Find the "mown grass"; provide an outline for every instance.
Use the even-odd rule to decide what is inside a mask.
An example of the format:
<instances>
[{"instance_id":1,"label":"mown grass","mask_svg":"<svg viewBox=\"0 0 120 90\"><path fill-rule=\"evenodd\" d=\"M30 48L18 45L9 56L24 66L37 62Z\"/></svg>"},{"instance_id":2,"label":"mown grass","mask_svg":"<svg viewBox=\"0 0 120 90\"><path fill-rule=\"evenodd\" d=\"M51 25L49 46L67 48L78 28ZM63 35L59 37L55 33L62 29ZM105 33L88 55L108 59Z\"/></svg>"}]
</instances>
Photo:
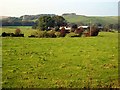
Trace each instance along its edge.
<instances>
[{"instance_id":1,"label":"mown grass","mask_svg":"<svg viewBox=\"0 0 120 90\"><path fill-rule=\"evenodd\" d=\"M71 38L30 38L26 37L16 38L10 37L2 38L2 70L3 68L2 77L2 84L3 88L82 88L86 87L87 88L116 87L120 87L118 83L118 35L117 33L105 32L100 32L99 36L95 37L91 37ZM9 30L5 28L2 29L10 31ZM28 32L27 30L23 32Z\"/></svg>"}]
</instances>

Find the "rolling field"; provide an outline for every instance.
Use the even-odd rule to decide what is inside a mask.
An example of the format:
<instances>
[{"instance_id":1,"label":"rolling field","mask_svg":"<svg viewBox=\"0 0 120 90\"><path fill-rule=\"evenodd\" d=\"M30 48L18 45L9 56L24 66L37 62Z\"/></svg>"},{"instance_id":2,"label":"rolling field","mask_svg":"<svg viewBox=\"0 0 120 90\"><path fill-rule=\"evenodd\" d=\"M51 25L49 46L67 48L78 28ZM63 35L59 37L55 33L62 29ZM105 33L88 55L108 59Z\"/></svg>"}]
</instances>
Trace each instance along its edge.
<instances>
[{"instance_id":1,"label":"rolling field","mask_svg":"<svg viewBox=\"0 0 120 90\"><path fill-rule=\"evenodd\" d=\"M29 38L27 37L33 30L28 27L29 28L21 28L22 31L25 35L25 37L6 37L2 38L2 71L3 69L2 76L2 87L5 88L98 88L115 87L119 88L120 87L118 83L118 34L117 32L113 33L109 32L100 32L98 37L88 37L70 38L64 37L66 38ZM10 32L14 32L15 28L10 28L4 27L2 31Z\"/></svg>"},{"instance_id":2,"label":"rolling field","mask_svg":"<svg viewBox=\"0 0 120 90\"><path fill-rule=\"evenodd\" d=\"M91 20L93 24L94 23L100 23L104 25L109 24L117 24L118 22L118 17L114 16L103 17L95 16L93 17L92 15L91 17L89 16L74 15L75 16L71 15L64 15L66 16L62 16L69 22L74 23L79 23L80 22L89 24Z\"/></svg>"}]
</instances>

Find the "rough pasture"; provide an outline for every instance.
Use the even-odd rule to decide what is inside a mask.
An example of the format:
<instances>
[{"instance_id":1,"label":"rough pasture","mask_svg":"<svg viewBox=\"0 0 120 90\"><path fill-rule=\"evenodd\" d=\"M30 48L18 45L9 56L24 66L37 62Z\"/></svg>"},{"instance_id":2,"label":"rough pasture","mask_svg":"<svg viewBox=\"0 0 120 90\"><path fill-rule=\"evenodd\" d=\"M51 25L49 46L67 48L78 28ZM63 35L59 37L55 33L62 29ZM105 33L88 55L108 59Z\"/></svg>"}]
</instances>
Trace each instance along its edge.
<instances>
[{"instance_id":1,"label":"rough pasture","mask_svg":"<svg viewBox=\"0 0 120 90\"><path fill-rule=\"evenodd\" d=\"M118 83L118 35L117 33L105 32L100 32L100 34L96 37L66 38L30 38L26 37L22 38L16 37L12 38L8 37L3 37L2 40L3 44L2 45L2 56L2 66L3 70L2 77L2 84L3 88L94 88L92 87L97 88L116 87L120 87ZM28 31L26 29L25 33L25 37ZM7 30L4 27L3 30Z\"/></svg>"}]
</instances>

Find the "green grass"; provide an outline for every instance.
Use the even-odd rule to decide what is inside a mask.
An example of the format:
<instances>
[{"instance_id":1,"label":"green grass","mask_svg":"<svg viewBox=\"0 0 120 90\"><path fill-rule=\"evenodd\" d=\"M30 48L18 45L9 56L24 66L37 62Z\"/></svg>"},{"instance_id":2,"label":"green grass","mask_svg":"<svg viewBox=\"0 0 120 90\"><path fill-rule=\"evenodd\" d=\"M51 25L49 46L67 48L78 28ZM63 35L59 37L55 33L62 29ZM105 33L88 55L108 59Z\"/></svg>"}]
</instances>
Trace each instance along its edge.
<instances>
[{"instance_id":1,"label":"green grass","mask_svg":"<svg viewBox=\"0 0 120 90\"><path fill-rule=\"evenodd\" d=\"M98 37L92 37L70 38L28 38L27 36L23 38L23 37L19 38L11 37L2 38L2 70L3 68L2 77L2 84L3 88L57 88L84 88L84 87L88 88L113 87L120 87L118 84L118 33L104 32L100 32ZM12 31L11 29L4 28L2 29L7 31L11 30ZM24 33L30 32L25 29Z\"/></svg>"},{"instance_id":2,"label":"green grass","mask_svg":"<svg viewBox=\"0 0 120 90\"><path fill-rule=\"evenodd\" d=\"M32 33L37 30L30 29L33 27L29 26L5 26L3 27L2 28L2 32L13 33L14 33L17 28L18 28L22 31L20 32L23 33L25 37L29 37L28 36L32 34L30 33Z\"/></svg>"},{"instance_id":3,"label":"green grass","mask_svg":"<svg viewBox=\"0 0 120 90\"><path fill-rule=\"evenodd\" d=\"M76 16L70 15L65 15L67 16L63 16L68 22L73 23L78 23L83 22L81 23L89 24L91 20L91 22L92 24L96 23L100 23L104 25L107 24L117 24L118 22L118 17L116 16L109 16L105 17L93 16L89 17L91 16L87 17L89 16L74 15Z\"/></svg>"}]
</instances>

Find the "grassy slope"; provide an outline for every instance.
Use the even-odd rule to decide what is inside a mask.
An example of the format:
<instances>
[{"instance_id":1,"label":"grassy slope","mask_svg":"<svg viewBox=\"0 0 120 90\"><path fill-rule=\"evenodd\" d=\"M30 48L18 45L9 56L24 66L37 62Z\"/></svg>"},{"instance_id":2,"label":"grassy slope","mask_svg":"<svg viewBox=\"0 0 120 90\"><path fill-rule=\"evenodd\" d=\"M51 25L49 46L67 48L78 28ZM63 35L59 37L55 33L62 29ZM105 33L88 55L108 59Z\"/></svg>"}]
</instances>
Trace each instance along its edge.
<instances>
[{"instance_id":1,"label":"grassy slope","mask_svg":"<svg viewBox=\"0 0 120 90\"><path fill-rule=\"evenodd\" d=\"M116 16L104 16L106 17L98 16L89 16L75 15L64 15L63 17L69 22L73 23L77 23L81 22L87 24L91 23L90 22L90 20L93 24L96 23L100 23L104 25L105 24L117 24L118 22L118 17ZM35 21L38 19L33 19L35 20L27 20L30 21Z\"/></svg>"},{"instance_id":2,"label":"grassy slope","mask_svg":"<svg viewBox=\"0 0 120 90\"><path fill-rule=\"evenodd\" d=\"M117 33L107 33L101 32L98 37L90 37L84 38L86 37L76 38L26 38L28 37L20 38L3 38L3 46L2 44L3 52L3 71L2 75L3 80L2 84L4 88L7 87L11 87L9 88L16 87L38 87L42 88L55 87L104 87L110 87L110 85L113 87L119 87L117 82L118 78L118 48ZM9 30L5 28L3 28L3 32L4 30L9 31ZM28 31L29 30L24 31L27 33Z\"/></svg>"},{"instance_id":3,"label":"grassy slope","mask_svg":"<svg viewBox=\"0 0 120 90\"><path fill-rule=\"evenodd\" d=\"M75 23L77 22L88 23L91 21L93 23L97 23L108 24L112 24L110 23L114 24L118 23L118 19L117 16L113 16L99 17L95 16L97 17L90 16L92 17L78 15L75 16L69 15L65 16L63 16L68 22Z\"/></svg>"}]
</instances>

